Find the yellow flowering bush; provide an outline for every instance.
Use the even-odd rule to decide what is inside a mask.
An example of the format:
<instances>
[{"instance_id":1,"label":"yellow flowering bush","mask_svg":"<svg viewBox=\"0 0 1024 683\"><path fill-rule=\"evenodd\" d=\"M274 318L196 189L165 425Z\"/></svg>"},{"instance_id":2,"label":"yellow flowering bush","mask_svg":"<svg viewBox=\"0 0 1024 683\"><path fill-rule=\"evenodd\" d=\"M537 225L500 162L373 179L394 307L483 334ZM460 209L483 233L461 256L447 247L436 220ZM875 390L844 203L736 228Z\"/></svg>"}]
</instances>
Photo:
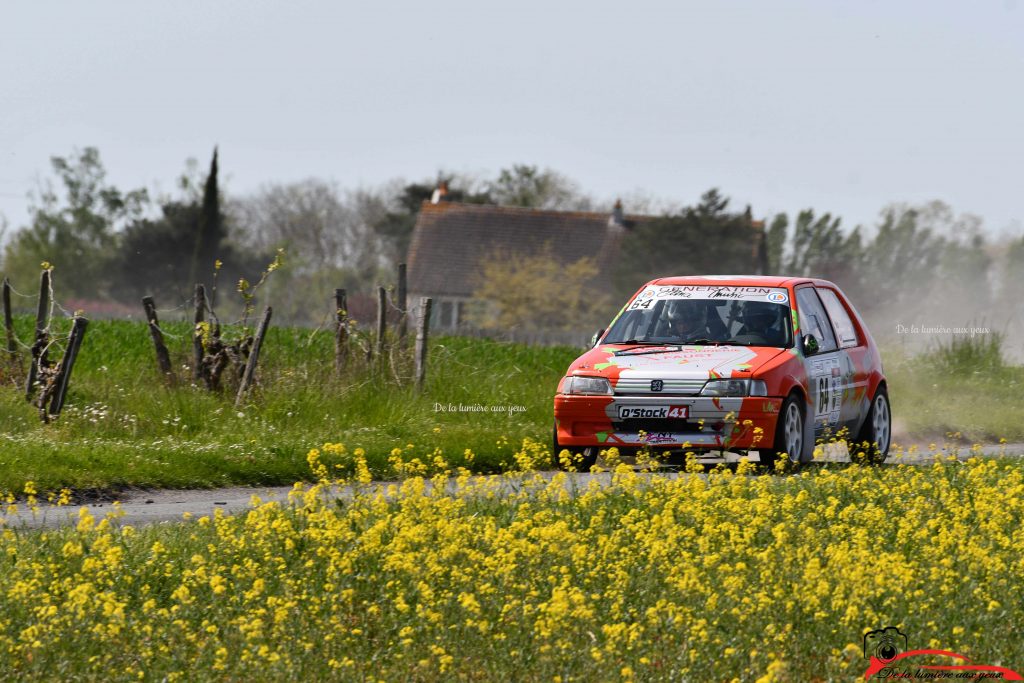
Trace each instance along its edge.
<instances>
[{"instance_id":1,"label":"yellow flowering bush","mask_svg":"<svg viewBox=\"0 0 1024 683\"><path fill-rule=\"evenodd\" d=\"M940 646L981 660L1024 669L1024 605L1024 467L1014 460L973 458L963 462L938 457L924 466L819 465L792 476L757 475L718 469L709 473L649 473L619 464L601 477L533 471L549 452L529 441L514 456L522 471L484 478L431 458L413 460L411 449L396 448L390 461L401 483L370 483L362 450L327 443L308 454L319 484L294 487L291 506L259 502L243 515L202 517L176 525L132 529L82 513L76 527L38 532L5 528L0 535L0 679L277 680L768 681L855 680L867 668L859 647L863 632L894 624L909 636L911 647ZM330 476L337 463L355 474L344 486Z\"/></svg>"}]
</instances>

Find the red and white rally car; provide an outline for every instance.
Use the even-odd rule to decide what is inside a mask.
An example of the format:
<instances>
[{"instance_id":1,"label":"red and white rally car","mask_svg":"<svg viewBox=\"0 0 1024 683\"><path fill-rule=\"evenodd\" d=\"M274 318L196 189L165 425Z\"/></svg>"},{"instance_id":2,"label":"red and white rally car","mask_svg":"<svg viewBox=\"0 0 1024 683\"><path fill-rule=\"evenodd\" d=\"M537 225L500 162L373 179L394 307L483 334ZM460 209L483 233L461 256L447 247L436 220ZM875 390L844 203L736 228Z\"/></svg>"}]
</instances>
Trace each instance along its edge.
<instances>
[{"instance_id":1,"label":"red and white rally car","mask_svg":"<svg viewBox=\"0 0 1024 683\"><path fill-rule=\"evenodd\" d=\"M817 438L847 433L849 442L873 445L862 449L870 460L881 462L889 452L891 415L880 355L861 317L835 284L821 279L762 276L666 277L649 282L623 307L606 332L598 333L596 345L573 362L559 384L554 401L554 452L560 465L567 466L564 450L568 451L575 469L590 469L601 450L615 447L626 454L645 448L654 455L696 453L702 460L757 454L762 463L785 457L801 463L811 460Z\"/></svg>"}]
</instances>

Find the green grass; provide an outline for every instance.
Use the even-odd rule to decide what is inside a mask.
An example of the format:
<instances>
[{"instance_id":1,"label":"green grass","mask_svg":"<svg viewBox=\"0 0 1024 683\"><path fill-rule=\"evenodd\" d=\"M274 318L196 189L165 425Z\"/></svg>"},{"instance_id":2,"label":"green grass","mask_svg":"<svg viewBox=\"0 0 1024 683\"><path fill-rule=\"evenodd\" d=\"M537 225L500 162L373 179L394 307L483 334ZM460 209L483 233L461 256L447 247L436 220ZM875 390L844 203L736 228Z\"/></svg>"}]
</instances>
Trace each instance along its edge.
<instances>
[{"instance_id":1,"label":"green grass","mask_svg":"<svg viewBox=\"0 0 1024 683\"><path fill-rule=\"evenodd\" d=\"M27 480L46 490L67 486L77 490L131 487L202 487L232 484L287 484L310 477L305 457L310 448L329 441L364 447L371 469L385 474L391 448L413 444L412 452L427 456L439 447L452 465L468 464L478 471L500 471L522 437L548 438L552 419L552 398L557 381L579 350L568 348L540 348L476 339L437 337L431 341L426 390L417 393L408 380L400 385L390 372L370 372L358 367L339 380L333 373L333 339L329 331L271 327L261 355L260 384L242 409L235 409L233 392L214 394L186 382L174 390L162 386L147 328L137 321L100 321L91 323L73 375L65 412L55 424L43 425L8 373L0 394L0 490L19 490ZM179 377L189 358L188 324L164 324ZM523 412L438 412L435 404L523 406ZM31 320L18 319L18 337L29 340ZM466 461L467 448L475 455Z\"/></svg>"},{"instance_id":2,"label":"green grass","mask_svg":"<svg viewBox=\"0 0 1024 683\"><path fill-rule=\"evenodd\" d=\"M20 491L27 480L41 489L114 490L129 487L209 487L233 484L274 485L310 478L306 452L328 441L364 448L374 475L389 476L388 456L393 448L414 445L403 456L429 459L438 448L450 464L488 473L505 469L513 451L526 437L547 442L552 424L552 398L558 379L580 350L567 347L535 347L469 338L437 337L431 343L427 385L422 393L384 373L357 367L339 379L333 373L333 340L330 331L271 327L262 355L259 385L242 409L234 409L233 393L212 394L187 382L174 389L165 388L157 371L148 331L141 321L95 321L91 323L73 375L66 410L56 424L42 425L35 408L25 402L14 375L0 363L0 490ZM964 440L1024 440L1019 395L1024 383L1024 370L1002 362L998 338L939 350L913 359L891 351L884 354L896 420L916 439L942 438L947 432L960 432ZM173 323L164 325L178 375L190 360L189 324ZM443 412L435 408L449 405L522 406L523 412ZM16 320L19 339L30 340L32 320L23 315ZM406 376L410 370L406 358L398 369Z\"/></svg>"},{"instance_id":3,"label":"green grass","mask_svg":"<svg viewBox=\"0 0 1024 683\"><path fill-rule=\"evenodd\" d=\"M953 437L963 442L993 442L1003 438L1012 441L1024 441L1024 425L1021 396L1024 391L1024 367L1010 365L1005 361L1002 351L1002 337L997 334L955 337L924 354L911 356L894 349L885 350L883 354L896 426L918 439L940 439Z\"/></svg>"}]
</instances>

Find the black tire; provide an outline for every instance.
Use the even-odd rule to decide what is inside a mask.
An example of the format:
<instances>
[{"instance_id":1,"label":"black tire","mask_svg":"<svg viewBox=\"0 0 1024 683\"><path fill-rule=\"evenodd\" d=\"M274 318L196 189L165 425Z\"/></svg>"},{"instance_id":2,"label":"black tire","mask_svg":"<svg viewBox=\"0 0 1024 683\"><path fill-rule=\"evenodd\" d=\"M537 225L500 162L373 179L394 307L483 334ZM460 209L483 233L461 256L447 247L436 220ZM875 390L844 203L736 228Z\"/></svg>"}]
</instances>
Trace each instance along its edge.
<instances>
[{"instance_id":1,"label":"black tire","mask_svg":"<svg viewBox=\"0 0 1024 683\"><path fill-rule=\"evenodd\" d=\"M883 384L876 392L862 426L856 438L852 441L847 443L851 461L869 464L881 464L887 457L891 443L891 407L888 397L886 388Z\"/></svg>"},{"instance_id":2,"label":"black tire","mask_svg":"<svg viewBox=\"0 0 1024 683\"><path fill-rule=\"evenodd\" d=\"M801 462L804 445L805 431L803 402L797 393L791 393L784 401L780 410L775 432L775 437L772 449L759 451L761 464L771 472L776 472L777 461L786 458L793 467Z\"/></svg>"},{"instance_id":3,"label":"black tire","mask_svg":"<svg viewBox=\"0 0 1024 683\"><path fill-rule=\"evenodd\" d=\"M553 445L552 455L555 467L564 471L589 472L597 462L599 447L563 447L559 445L557 433L557 425L553 430L552 446ZM569 462L565 462L560 456L561 450L568 450L570 454Z\"/></svg>"}]
</instances>

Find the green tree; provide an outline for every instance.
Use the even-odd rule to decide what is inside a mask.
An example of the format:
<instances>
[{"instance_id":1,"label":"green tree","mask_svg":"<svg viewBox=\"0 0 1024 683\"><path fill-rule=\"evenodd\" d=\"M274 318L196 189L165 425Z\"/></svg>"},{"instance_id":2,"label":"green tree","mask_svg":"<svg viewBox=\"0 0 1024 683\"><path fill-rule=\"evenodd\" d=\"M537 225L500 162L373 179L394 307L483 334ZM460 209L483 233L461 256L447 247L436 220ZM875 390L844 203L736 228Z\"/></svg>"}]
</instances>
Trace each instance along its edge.
<instances>
[{"instance_id":1,"label":"green tree","mask_svg":"<svg viewBox=\"0 0 1024 683\"><path fill-rule=\"evenodd\" d=\"M926 292L936 274L945 246L943 238L934 235L930 229L919 226L915 209L890 207L882 212L882 220L872 240L864 246L862 266L863 280L869 284L868 289L872 301L904 301Z\"/></svg>"},{"instance_id":2,"label":"green tree","mask_svg":"<svg viewBox=\"0 0 1024 683\"><path fill-rule=\"evenodd\" d=\"M67 157L52 157L50 161L60 187L49 181L45 182L35 203L31 208L31 224L16 233L5 249L3 266L6 273L23 287L37 279L42 261L54 264L61 297L103 298L107 296L112 282L113 264L116 258L117 232L127 223L140 217L149 201L145 188L124 193L105 181L106 174L97 148L88 147Z\"/></svg>"},{"instance_id":3,"label":"green tree","mask_svg":"<svg viewBox=\"0 0 1024 683\"><path fill-rule=\"evenodd\" d=\"M221 244L227 235L224 215L221 209L221 197L218 178L218 149L215 147L204 186L203 196L195 240L194 253L189 280L194 282L204 270L213 268L214 264L221 256Z\"/></svg>"},{"instance_id":4,"label":"green tree","mask_svg":"<svg viewBox=\"0 0 1024 683\"><path fill-rule=\"evenodd\" d=\"M1024 331L1024 236L1010 242L1003 252L1003 262L1002 275L998 284L998 311L1000 318L1008 320L1017 328L1017 339L1022 338Z\"/></svg>"},{"instance_id":5,"label":"green tree","mask_svg":"<svg viewBox=\"0 0 1024 683\"><path fill-rule=\"evenodd\" d=\"M217 259L207 266L201 263L197 274L192 271L192 260L202 208L198 202L181 199L166 201L161 207L161 217L140 219L128 225L120 237L114 274L117 298L127 303L135 304L143 294L155 295L161 305L187 301L191 296L196 279L211 287L215 272L222 287L232 287L241 278L251 279L273 258L271 250L252 250L228 240L220 245ZM216 268L216 260L223 262L220 269Z\"/></svg>"},{"instance_id":6,"label":"green tree","mask_svg":"<svg viewBox=\"0 0 1024 683\"><path fill-rule=\"evenodd\" d=\"M933 278L934 282L930 297L944 310L956 311L969 317L980 323L989 311L998 293L994 292L988 276L994 261L987 252L985 238L980 234L974 234L962 238L945 240ZM955 322L970 322L961 319Z\"/></svg>"},{"instance_id":7,"label":"green tree","mask_svg":"<svg viewBox=\"0 0 1024 683\"><path fill-rule=\"evenodd\" d=\"M584 210L590 207L591 201L581 194L576 184L564 176L550 169L539 170L537 166L518 164L500 171L497 179L488 184L488 193L495 203L500 205L543 209L564 210Z\"/></svg>"},{"instance_id":8,"label":"green tree","mask_svg":"<svg viewBox=\"0 0 1024 683\"><path fill-rule=\"evenodd\" d=\"M784 272L788 275L823 278L835 282L851 296L862 290L862 263L864 256L859 227L848 234L841 228L841 219L826 213L816 217L814 210L808 209L799 213L794 223L794 231Z\"/></svg>"},{"instance_id":9,"label":"green tree","mask_svg":"<svg viewBox=\"0 0 1024 683\"><path fill-rule=\"evenodd\" d=\"M139 218L130 222L118 236L112 279L116 283L115 296L126 303L137 304L140 297L147 294L155 296L162 306L190 300L196 280L203 282L209 287L213 286L215 272L221 287L233 288L240 278L253 278L272 257L273 249L254 249L229 239L230 216L223 210L217 179L217 150L209 172L204 178L192 158L186 162L186 169L178 182L180 194L176 197L161 197L160 216ZM206 249L201 260L197 260L197 246ZM206 229L206 247L201 243ZM218 271L216 261L222 261L222 266Z\"/></svg>"},{"instance_id":10,"label":"green tree","mask_svg":"<svg viewBox=\"0 0 1024 683\"><path fill-rule=\"evenodd\" d=\"M768 273L777 274L782 274L785 269L783 259L788 227L788 217L784 214L777 214L773 219L766 235L766 244Z\"/></svg>"},{"instance_id":11,"label":"green tree","mask_svg":"<svg viewBox=\"0 0 1024 683\"><path fill-rule=\"evenodd\" d=\"M795 221L791 249L786 271L792 275L824 277L830 276L834 265L842 260L843 256L841 248L844 241L844 236L840 226L842 220L827 213L816 218L813 210L808 209L799 213Z\"/></svg>"},{"instance_id":12,"label":"green tree","mask_svg":"<svg viewBox=\"0 0 1024 683\"><path fill-rule=\"evenodd\" d=\"M119 245L116 272L118 298L128 303L136 302L143 295L157 295L162 302L182 301L190 297L195 239L199 225L200 206L197 202L169 201L161 207L162 215L158 218L145 218L132 222L122 233Z\"/></svg>"},{"instance_id":13,"label":"green tree","mask_svg":"<svg viewBox=\"0 0 1024 683\"><path fill-rule=\"evenodd\" d=\"M550 330L567 331L591 328L601 324L610 304L608 294L599 292L595 285L599 270L593 258L587 256L567 265L555 257L551 244L547 244L543 250L536 254L496 253L482 260L473 297L481 305L470 311L470 319L481 328L504 330Z\"/></svg>"},{"instance_id":14,"label":"green tree","mask_svg":"<svg viewBox=\"0 0 1024 683\"><path fill-rule=\"evenodd\" d=\"M705 193L697 206L684 209L681 213L639 222L623 240L621 253L612 276L614 285L620 297L629 296L643 283L657 277L677 275L698 275L714 273L753 274L759 269L758 244L749 211L736 213L728 211L729 199L721 195L716 188Z\"/></svg>"},{"instance_id":15,"label":"green tree","mask_svg":"<svg viewBox=\"0 0 1024 683\"><path fill-rule=\"evenodd\" d=\"M915 319L930 319L950 325L969 322L953 314L967 310L984 317L992 296L988 275L993 263L981 230L981 219L968 214L956 215L948 205L937 200L922 205L892 204L883 209L876 231L867 234L860 226L847 233L842 228L840 219L828 213L819 215L809 208L800 212L793 223L792 234L787 234L788 218L776 215L767 237L770 262L779 259L782 274L825 278L835 282L864 310L880 320L892 313L914 312Z\"/></svg>"}]
</instances>

